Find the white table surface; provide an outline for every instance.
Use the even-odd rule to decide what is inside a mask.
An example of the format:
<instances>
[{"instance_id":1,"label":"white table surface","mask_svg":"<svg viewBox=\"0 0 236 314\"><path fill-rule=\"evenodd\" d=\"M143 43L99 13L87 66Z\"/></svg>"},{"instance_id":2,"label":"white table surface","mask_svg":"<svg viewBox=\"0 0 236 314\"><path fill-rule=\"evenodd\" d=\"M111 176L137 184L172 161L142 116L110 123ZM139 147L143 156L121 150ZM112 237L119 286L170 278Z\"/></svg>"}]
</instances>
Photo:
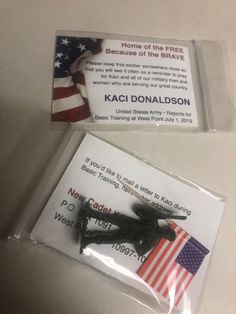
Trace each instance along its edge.
<instances>
[{"instance_id":1,"label":"white table surface","mask_svg":"<svg viewBox=\"0 0 236 314\"><path fill-rule=\"evenodd\" d=\"M228 60L232 78L236 78L236 0L209 0L205 1L181 0L162 1L158 0L120 0L52 1L2 0L0 4L0 135L1 152L0 157L1 174L0 179L0 232L6 234L6 228L18 217L40 178L46 165L56 150L66 130L66 124L59 130L52 129L49 115L50 107L53 51L55 29L105 32L154 37L184 39L216 39L225 40L228 52ZM201 314L236 313L236 227L236 133L196 134L139 134L138 139L136 133L102 133L102 137L146 159L223 195L228 199L226 209L206 283L199 312ZM37 246L31 247L22 242L12 243L0 241L0 312L4 314L15 313L58 313L100 314L114 313L152 313L125 293L120 293L118 287L98 273L64 257L47 248Z\"/></svg>"}]
</instances>

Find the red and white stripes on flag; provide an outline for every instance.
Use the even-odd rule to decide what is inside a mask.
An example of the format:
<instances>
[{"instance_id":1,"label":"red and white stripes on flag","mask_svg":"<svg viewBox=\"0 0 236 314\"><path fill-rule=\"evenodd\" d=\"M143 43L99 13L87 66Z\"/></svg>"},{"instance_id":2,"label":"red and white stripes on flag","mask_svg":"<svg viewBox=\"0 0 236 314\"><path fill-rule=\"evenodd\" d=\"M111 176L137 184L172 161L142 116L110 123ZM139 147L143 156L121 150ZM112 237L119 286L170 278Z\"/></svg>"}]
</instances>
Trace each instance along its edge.
<instances>
[{"instance_id":1,"label":"red and white stripes on flag","mask_svg":"<svg viewBox=\"0 0 236 314\"><path fill-rule=\"evenodd\" d=\"M56 36L55 49L54 76L53 96L52 107L52 120L56 121L77 122L88 118L90 115L84 72L84 67L89 57L102 51L101 42L102 44L102 39L72 36Z\"/></svg>"},{"instance_id":2,"label":"red and white stripes on flag","mask_svg":"<svg viewBox=\"0 0 236 314\"><path fill-rule=\"evenodd\" d=\"M159 294L168 300L170 304L177 306L179 305L186 291L194 277L194 276L201 264L205 256L209 251L182 229L174 223L170 226L176 233L176 239L171 242L165 239L161 239L157 244L145 262L137 272L142 279Z\"/></svg>"},{"instance_id":3,"label":"red and white stripes on flag","mask_svg":"<svg viewBox=\"0 0 236 314\"><path fill-rule=\"evenodd\" d=\"M52 120L55 121L76 122L85 119L90 116L88 101L87 91L86 90L84 74L79 70L66 77L54 79L53 99L52 106Z\"/></svg>"}]
</instances>

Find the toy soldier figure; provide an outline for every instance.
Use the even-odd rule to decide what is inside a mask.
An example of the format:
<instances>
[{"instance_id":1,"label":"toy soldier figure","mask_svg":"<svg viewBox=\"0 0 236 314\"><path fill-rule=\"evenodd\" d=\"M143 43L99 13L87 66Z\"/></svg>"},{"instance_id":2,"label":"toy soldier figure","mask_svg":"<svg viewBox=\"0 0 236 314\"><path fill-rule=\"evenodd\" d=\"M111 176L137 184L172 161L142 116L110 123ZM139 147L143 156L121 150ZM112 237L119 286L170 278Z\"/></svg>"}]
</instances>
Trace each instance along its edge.
<instances>
[{"instance_id":1,"label":"toy soldier figure","mask_svg":"<svg viewBox=\"0 0 236 314\"><path fill-rule=\"evenodd\" d=\"M139 218L139 219L129 217L119 213L105 213L94 210L86 203L84 208L81 208L79 212L81 231L81 245L80 252L82 253L83 249L90 244L94 243L97 244L131 243L132 243L139 256L146 254L150 250L151 250L160 239L164 238L170 241L175 240L176 236L175 231L168 227L161 227L158 222L159 219L179 219L184 220L187 216L182 216L164 213L147 206L137 204L132 209ZM90 218L97 219L119 227L119 229L108 231L103 231L99 230L89 231L87 229L88 219Z\"/></svg>"},{"instance_id":2,"label":"toy soldier figure","mask_svg":"<svg viewBox=\"0 0 236 314\"><path fill-rule=\"evenodd\" d=\"M151 207L137 204L132 209L139 218L139 219L129 217L119 213L110 214L101 212L93 209L86 202L85 207L81 208L79 212L81 229L81 253L86 246L93 243L98 244L128 243L132 243L140 256L145 254L154 247L159 240L163 238L173 242L176 238L175 231L168 227L161 227L158 223L158 219L178 219L185 220L186 216L173 215L160 212ZM91 218L104 221L119 227L119 229L110 231L103 231L99 230L89 231L87 229L88 219Z\"/></svg>"}]
</instances>

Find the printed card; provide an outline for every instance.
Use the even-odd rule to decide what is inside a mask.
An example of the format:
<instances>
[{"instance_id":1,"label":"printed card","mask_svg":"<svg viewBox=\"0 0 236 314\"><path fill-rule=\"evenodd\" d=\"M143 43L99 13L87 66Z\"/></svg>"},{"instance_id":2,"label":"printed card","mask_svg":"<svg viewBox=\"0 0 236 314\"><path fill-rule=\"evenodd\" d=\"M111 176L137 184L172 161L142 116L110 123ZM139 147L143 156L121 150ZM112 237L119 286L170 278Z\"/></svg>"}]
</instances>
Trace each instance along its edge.
<instances>
[{"instance_id":1,"label":"printed card","mask_svg":"<svg viewBox=\"0 0 236 314\"><path fill-rule=\"evenodd\" d=\"M195 96L194 94L190 54L191 43L167 41L137 41L114 39L91 38L68 36L57 36L56 43L54 71L54 81L52 119L56 121L66 121L77 122L90 117L92 122L109 124L143 124L182 127L198 127L198 121Z\"/></svg>"},{"instance_id":2,"label":"printed card","mask_svg":"<svg viewBox=\"0 0 236 314\"><path fill-rule=\"evenodd\" d=\"M154 295L159 300L160 304L174 311L183 309L187 302L191 309L195 308L200 293L202 289L224 208L224 202L209 192L190 183L172 176L87 133L48 201L33 229L31 235L32 239L39 241L64 253L82 262L92 266L149 295ZM135 219L139 219L133 209L135 204L142 202L135 195L140 195L144 201L155 208L172 210L175 214L188 216L186 220L173 220L170 224L176 235L176 239L171 242L165 239L160 240L151 250L144 255L138 255L133 245L128 243L98 244L90 244L84 250L83 254L80 254L79 231L79 209L88 202L91 208L101 213L119 213ZM88 225L88 229L108 233L117 229L118 227L98 219L91 219Z\"/></svg>"}]
</instances>

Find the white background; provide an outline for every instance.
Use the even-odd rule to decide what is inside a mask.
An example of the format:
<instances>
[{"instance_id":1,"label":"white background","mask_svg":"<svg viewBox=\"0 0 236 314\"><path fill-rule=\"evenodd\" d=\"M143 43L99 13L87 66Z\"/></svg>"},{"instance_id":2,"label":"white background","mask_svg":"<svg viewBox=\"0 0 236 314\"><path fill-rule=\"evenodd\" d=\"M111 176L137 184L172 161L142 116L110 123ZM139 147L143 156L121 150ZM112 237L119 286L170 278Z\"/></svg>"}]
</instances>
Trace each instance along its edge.
<instances>
[{"instance_id":1,"label":"white background","mask_svg":"<svg viewBox=\"0 0 236 314\"><path fill-rule=\"evenodd\" d=\"M85 71L86 85L91 114L96 121L96 114L109 117L109 120L98 120L95 122L99 123L148 124L154 124L190 127L198 127L198 119L196 111L196 105L192 79L192 72L190 66L190 59L191 55L188 48L184 46L185 42L176 44L157 44L157 46L162 48L165 54L167 47L182 49L183 53L175 53L179 57L183 57L184 61L169 58L141 56L138 53L158 53L152 48L149 50L145 50L145 45L152 45L157 43L152 43L138 41L120 40L104 40L102 44L102 52L89 59L89 61L100 63L103 66L96 66L87 65L90 69L95 67L94 71ZM186 99L190 100L190 106L186 105L153 103L143 103L136 99L136 101L131 101L132 95L139 96L153 96L158 98L171 97ZM191 114L191 122L176 122L175 118L172 122L165 120L171 117L165 113L169 110L173 112L182 113L186 120L186 113ZM151 69L142 68L143 65L162 66L168 69L160 72L167 72L171 76L158 75L154 75ZM152 78L167 79L165 85L185 87L187 90L171 88L159 88L160 81L153 81ZM106 53L107 49L129 52L135 52L137 56L129 56L109 54ZM160 111L162 115L154 114L144 114L138 115L132 113L134 109L148 111ZM170 83L170 79L176 79L173 75L183 74L187 77L183 79L187 84L180 83L181 79L177 79L178 83ZM120 63L121 64L132 64L139 65L139 67L113 66L104 66L104 62L112 64ZM122 42L141 46L143 48L122 48ZM121 94L128 98L125 102L119 101L112 101L113 94L117 99ZM139 120L132 121L131 117L136 117L139 116L151 119L149 121ZM116 110L131 110L132 114L117 114ZM111 120L112 115L117 117L129 117L130 120ZM133 79L124 80L119 78L128 75L129 78L133 76L142 78L141 80ZM106 82L111 85L95 85L93 81ZM138 75L129 74L129 70L133 71L138 69ZM148 84L148 87L142 86L133 86L132 83L141 84ZM152 120L153 117L161 118L165 121ZM179 69L179 73L168 68L172 67ZM110 101L105 101L105 95L109 95ZM128 81L132 86L124 86L123 84ZM111 79L110 76L119 76L118 79ZM142 75L142 71L148 73L149 70L151 74ZM122 85L112 85L117 81ZM96 69L100 69L105 72L96 72ZM111 69L113 72L106 72L106 69ZM123 71L120 75L115 70ZM145 75L150 81L144 80ZM155 88L150 85L152 84L157 86ZM184 74L181 70L185 70ZM128 73L124 72L125 69Z\"/></svg>"},{"instance_id":2,"label":"white background","mask_svg":"<svg viewBox=\"0 0 236 314\"><path fill-rule=\"evenodd\" d=\"M2 0L0 7L0 102L1 152L0 156L1 172L1 216L0 223L1 231L19 215L27 199L41 176L47 162L53 154L66 129L52 130L49 119L54 41L54 33L56 29L108 32L155 37L183 39L222 39L226 41L231 75L235 80L236 72L236 5L235 0L210 0L206 1L182 0L163 1L159 0L95 1L88 0L84 1L56 1ZM228 201L202 300L200 314L235 313L236 283L236 247L234 242L236 238L236 191L236 134L225 133L211 134L167 134L103 133L104 138L112 141L121 147L174 172L218 192L226 196ZM101 275L44 247L29 247L23 243L11 244L1 241L0 274L0 305L1 313L51 313L107 314L130 313L152 313L129 297L127 293L120 294L117 288Z\"/></svg>"}]
</instances>

